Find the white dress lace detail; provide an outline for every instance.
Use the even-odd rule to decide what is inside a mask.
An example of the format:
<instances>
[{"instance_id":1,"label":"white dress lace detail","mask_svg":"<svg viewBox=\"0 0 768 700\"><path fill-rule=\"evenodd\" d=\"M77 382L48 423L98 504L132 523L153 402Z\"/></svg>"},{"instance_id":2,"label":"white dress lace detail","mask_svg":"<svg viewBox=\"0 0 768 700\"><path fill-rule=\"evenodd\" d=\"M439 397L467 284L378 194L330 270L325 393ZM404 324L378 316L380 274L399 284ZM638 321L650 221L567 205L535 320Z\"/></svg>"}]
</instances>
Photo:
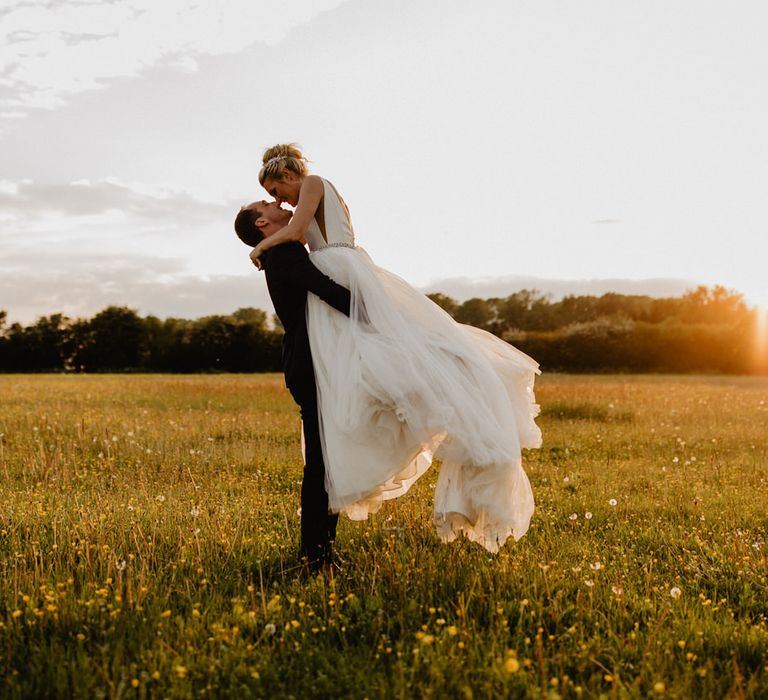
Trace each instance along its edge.
<instances>
[{"instance_id":1,"label":"white dress lace detail","mask_svg":"<svg viewBox=\"0 0 768 700\"><path fill-rule=\"evenodd\" d=\"M461 532L494 552L511 536L518 540L527 530L534 507L533 495L521 462L521 448L539 447L542 438L534 419L538 412L532 388L539 366L528 356L485 331L457 323L431 300L400 278L376 266L355 240L351 221L334 188L324 180L325 239L314 220L306 234L315 266L351 291L350 320L310 293L307 306L308 327L316 379L330 509L345 512L353 519L364 519L385 501L403 494L430 467L435 449L442 460L435 493L434 520L440 538L449 542Z\"/></svg>"}]
</instances>

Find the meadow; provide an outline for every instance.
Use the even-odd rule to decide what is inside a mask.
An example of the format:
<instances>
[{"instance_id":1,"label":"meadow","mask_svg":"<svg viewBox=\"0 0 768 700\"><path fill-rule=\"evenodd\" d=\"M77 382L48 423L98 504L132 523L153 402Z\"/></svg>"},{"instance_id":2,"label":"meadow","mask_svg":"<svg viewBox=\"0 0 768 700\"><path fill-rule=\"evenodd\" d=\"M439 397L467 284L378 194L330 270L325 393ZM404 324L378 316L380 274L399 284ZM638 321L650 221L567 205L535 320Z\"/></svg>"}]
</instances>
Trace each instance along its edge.
<instances>
[{"instance_id":1,"label":"meadow","mask_svg":"<svg viewBox=\"0 0 768 700\"><path fill-rule=\"evenodd\" d=\"M543 376L536 386L544 446L523 456L538 504L528 535L493 555L465 540L441 544L432 525L432 495L438 464L411 491L362 524L340 519L337 547L346 564L336 575L307 576L298 567L298 484L301 476L298 414L278 375L3 375L0 383L0 697L183 698L187 697L402 698L751 698L768 697L768 565L768 378L701 376Z\"/></svg>"}]
</instances>

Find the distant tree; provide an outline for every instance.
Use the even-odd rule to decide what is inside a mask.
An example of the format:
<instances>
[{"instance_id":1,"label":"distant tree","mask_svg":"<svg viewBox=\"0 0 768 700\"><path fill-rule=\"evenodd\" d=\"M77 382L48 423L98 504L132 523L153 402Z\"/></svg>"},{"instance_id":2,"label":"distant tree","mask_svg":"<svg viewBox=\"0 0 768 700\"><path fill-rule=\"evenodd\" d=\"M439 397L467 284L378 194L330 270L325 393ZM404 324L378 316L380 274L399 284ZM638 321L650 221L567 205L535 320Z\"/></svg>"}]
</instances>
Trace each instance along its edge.
<instances>
[{"instance_id":1,"label":"distant tree","mask_svg":"<svg viewBox=\"0 0 768 700\"><path fill-rule=\"evenodd\" d=\"M500 336L519 330L542 330L555 327L552 311L553 307L548 296L542 294L537 290L530 290L524 289L503 299L494 300L497 320L497 326L491 331Z\"/></svg>"},{"instance_id":2,"label":"distant tree","mask_svg":"<svg viewBox=\"0 0 768 700\"><path fill-rule=\"evenodd\" d=\"M267 314L259 309L241 309L231 315L204 317L194 322L190 328L187 338L190 358L193 358L195 369L208 371L213 370L237 372L275 370L280 368L280 350L282 333L268 330L266 326Z\"/></svg>"},{"instance_id":3,"label":"distant tree","mask_svg":"<svg viewBox=\"0 0 768 700\"><path fill-rule=\"evenodd\" d=\"M458 322L468 324L486 330L496 321L495 309L490 300L476 298L472 298L462 303L456 311L454 317Z\"/></svg>"},{"instance_id":4,"label":"distant tree","mask_svg":"<svg viewBox=\"0 0 768 700\"><path fill-rule=\"evenodd\" d=\"M61 314L54 314L47 317L42 317L34 324L25 329L25 340L27 360L33 369L45 371L58 371L63 370L65 366L68 343L68 333L69 319Z\"/></svg>"},{"instance_id":5,"label":"distant tree","mask_svg":"<svg viewBox=\"0 0 768 700\"><path fill-rule=\"evenodd\" d=\"M148 339L144 322L135 311L127 307L109 306L88 321L80 321L72 325L72 352L70 363L73 367L90 372L109 371L118 371L141 368L148 348Z\"/></svg>"},{"instance_id":6,"label":"distant tree","mask_svg":"<svg viewBox=\"0 0 768 700\"><path fill-rule=\"evenodd\" d=\"M199 319L193 323L189 331L188 340L197 369L212 370L222 370L226 368L227 353L234 341L235 322L226 316L214 315Z\"/></svg>"},{"instance_id":7,"label":"distant tree","mask_svg":"<svg viewBox=\"0 0 768 700\"><path fill-rule=\"evenodd\" d=\"M647 296L635 295L625 295L614 293L607 293L596 299L595 310L599 317L625 318L630 320L639 321L647 319L649 315L652 303L652 298Z\"/></svg>"},{"instance_id":8,"label":"distant tree","mask_svg":"<svg viewBox=\"0 0 768 700\"><path fill-rule=\"evenodd\" d=\"M0 344L0 359L3 371L12 372L18 372L35 371L35 368L27 362L27 357L24 327L18 323L13 323L8 328L3 330L2 344Z\"/></svg>"},{"instance_id":9,"label":"distant tree","mask_svg":"<svg viewBox=\"0 0 768 700\"><path fill-rule=\"evenodd\" d=\"M143 323L147 346L147 350L144 360L144 368L150 371L181 371L181 363L180 350L182 346L181 339L183 335L183 329L189 325L190 321L175 319L162 320L154 316L148 316L143 319Z\"/></svg>"},{"instance_id":10,"label":"distant tree","mask_svg":"<svg viewBox=\"0 0 768 700\"><path fill-rule=\"evenodd\" d=\"M704 286L700 286L685 294L682 299L681 309L686 321L696 323L727 323L745 319L748 315L749 311L741 294L727 289L719 285L711 289Z\"/></svg>"},{"instance_id":11,"label":"distant tree","mask_svg":"<svg viewBox=\"0 0 768 700\"><path fill-rule=\"evenodd\" d=\"M681 311L683 304L682 298L678 297L673 297L669 298L652 298L648 313L647 321L651 323L660 323L668 319L681 318Z\"/></svg>"},{"instance_id":12,"label":"distant tree","mask_svg":"<svg viewBox=\"0 0 768 700\"><path fill-rule=\"evenodd\" d=\"M427 295L427 297L454 318L460 305L452 298L441 293L431 293Z\"/></svg>"},{"instance_id":13,"label":"distant tree","mask_svg":"<svg viewBox=\"0 0 768 700\"><path fill-rule=\"evenodd\" d=\"M579 323L588 323L596 320L599 316L597 309L597 297L593 296L584 296L568 295L555 304L554 314L555 320L555 324L552 328L557 328Z\"/></svg>"},{"instance_id":14,"label":"distant tree","mask_svg":"<svg viewBox=\"0 0 768 700\"><path fill-rule=\"evenodd\" d=\"M25 327L16 322L2 332L2 344L0 344L0 367L6 371L24 372L33 371L59 371L64 369L67 345L68 321L61 313L46 317L41 317L35 324Z\"/></svg>"},{"instance_id":15,"label":"distant tree","mask_svg":"<svg viewBox=\"0 0 768 700\"><path fill-rule=\"evenodd\" d=\"M267 313L261 309L250 307L244 307L238 309L231 315L233 320L237 323L250 325L258 329L265 329L267 324Z\"/></svg>"}]
</instances>

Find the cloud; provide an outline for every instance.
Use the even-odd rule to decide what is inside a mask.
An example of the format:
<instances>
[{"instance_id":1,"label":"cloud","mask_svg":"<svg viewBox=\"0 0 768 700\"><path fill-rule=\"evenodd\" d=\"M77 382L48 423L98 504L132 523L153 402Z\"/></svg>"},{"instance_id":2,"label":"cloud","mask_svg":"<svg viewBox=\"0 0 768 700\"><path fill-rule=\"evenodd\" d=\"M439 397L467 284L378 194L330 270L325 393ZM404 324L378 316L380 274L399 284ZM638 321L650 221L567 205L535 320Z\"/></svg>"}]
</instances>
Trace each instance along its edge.
<instances>
[{"instance_id":1,"label":"cloud","mask_svg":"<svg viewBox=\"0 0 768 700\"><path fill-rule=\"evenodd\" d=\"M45 259L16 260L17 268L13 275L1 275L0 280L0 309L7 311L11 321L30 323L40 316L61 312L71 317L88 317L109 305L126 305L142 313L168 317L196 318L207 315L231 312L241 307L257 307L273 312L262 273L254 272L248 275L216 275L205 277L184 273L185 260L144 256L110 256L80 253L71 261L66 261L66 269L61 271Z\"/></svg>"},{"instance_id":2,"label":"cloud","mask_svg":"<svg viewBox=\"0 0 768 700\"><path fill-rule=\"evenodd\" d=\"M69 183L40 183L29 180L16 181L0 180L0 210L22 217L28 222L43 218L48 215L81 216L94 216L112 211L122 212L126 216L134 216L157 221L169 219L183 223L188 221L198 223L230 215L234 205L232 202L212 202L202 200L188 191L173 187L120 182L114 177L96 181L83 180Z\"/></svg>"},{"instance_id":3,"label":"cloud","mask_svg":"<svg viewBox=\"0 0 768 700\"><path fill-rule=\"evenodd\" d=\"M0 109L12 112L34 108L57 108L71 95L100 88L117 78L135 77L151 66L166 63L188 70L195 70L194 56L235 53L258 41L267 44L277 43L295 26L322 12L341 4L342 0L294 0L277 8L265 0L200 0L192 4L187 0L115 0L111 2L87 2L72 0L45 3L17 0L2 10L0 33L0 105Z\"/></svg>"},{"instance_id":4,"label":"cloud","mask_svg":"<svg viewBox=\"0 0 768 700\"><path fill-rule=\"evenodd\" d=\"M122 182L110 179L64 183L40 183L28 180L0 182L0 274L25 289L34 289L34 298L40 302L36 312L47 313L50 307L40 292L62 282L69 284L67 277L85 277L98 287L101 282L89 274L95 269L116 273L127 267L134 279L151 280L163 285L183 274L207 278L210 274L252 271L246 248L236 239L232 224L240 202L206 200L190 190L168 185ZM41 269L53 273L39 278L36 271Z\"/></svg>"}]
</instances>

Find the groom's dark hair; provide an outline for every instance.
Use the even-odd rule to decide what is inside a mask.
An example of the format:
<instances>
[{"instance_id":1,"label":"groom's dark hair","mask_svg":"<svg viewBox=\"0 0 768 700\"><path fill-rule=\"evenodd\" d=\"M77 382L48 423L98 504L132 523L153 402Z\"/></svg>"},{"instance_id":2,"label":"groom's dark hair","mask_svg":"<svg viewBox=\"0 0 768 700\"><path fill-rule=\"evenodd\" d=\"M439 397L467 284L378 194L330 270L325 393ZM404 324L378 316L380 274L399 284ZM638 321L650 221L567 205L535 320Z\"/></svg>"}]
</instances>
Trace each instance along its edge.
<instances>
[{"instance_id":1,"label":"groom's dark hair","mask_svg":"<svg viewBox=\"0 0 768 700\"><path fill-rule=\"evenodd\" d=\"M236 218L234 224L235 232L242 242L251 247L256 247L264 238L262 231L255 225L256 220L263 215L260 211L253 209L241 209Z\"/></svg>"}]
</instances>

